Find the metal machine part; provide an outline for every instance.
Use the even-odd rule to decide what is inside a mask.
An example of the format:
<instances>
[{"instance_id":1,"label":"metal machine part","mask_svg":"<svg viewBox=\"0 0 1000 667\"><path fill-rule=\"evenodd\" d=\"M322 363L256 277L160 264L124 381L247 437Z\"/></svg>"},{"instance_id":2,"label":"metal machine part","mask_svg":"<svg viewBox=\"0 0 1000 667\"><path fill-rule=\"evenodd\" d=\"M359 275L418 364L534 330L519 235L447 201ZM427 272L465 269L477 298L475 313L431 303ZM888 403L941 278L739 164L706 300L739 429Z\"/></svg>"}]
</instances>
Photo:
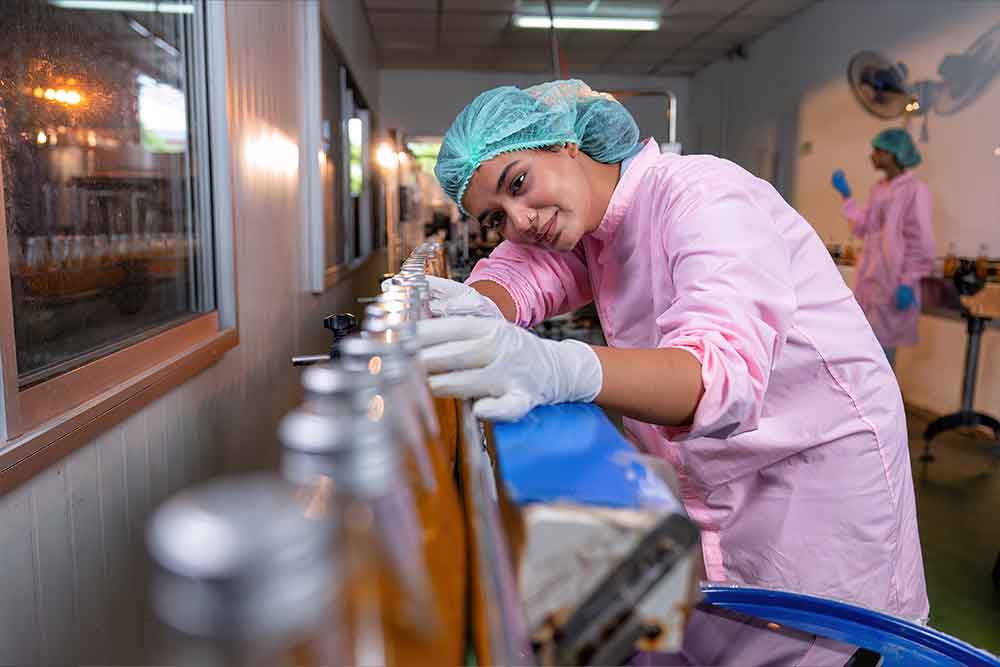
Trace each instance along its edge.
<instances>
[{"instance_id":1,"label":"metal machine part","mask_svg":"<svg viewBox=\"0 0 1000 667\"><path fill-rule=\"evenodd\" d=\"M339 356L339 344L342 340L358 331L358 322L356 317L351 313L344 312L325 317L322 325L333 333L333 341L329 350L326 354L298 355L292 357L292 366L306 366L314 364L327 362Z\"/></svg>"},{"instance_id":2,"label":"metal machine part","mask_svg":"<svg viewBox=\"0 0 1000 667\"><path fill-rule=\"evenodd\" d=\"M646 620L638 610L643 600L657 584L687 557L698 541L698 528L687 518L678 514L669 514L644 536L628 556L610 572L564 622L557 624L549 633L546 628L538 649L543 664L568 665L623 665L635 653L637 643L644 638L654 638L664 631L654 620Z\"/></svg>"}]
</instances>

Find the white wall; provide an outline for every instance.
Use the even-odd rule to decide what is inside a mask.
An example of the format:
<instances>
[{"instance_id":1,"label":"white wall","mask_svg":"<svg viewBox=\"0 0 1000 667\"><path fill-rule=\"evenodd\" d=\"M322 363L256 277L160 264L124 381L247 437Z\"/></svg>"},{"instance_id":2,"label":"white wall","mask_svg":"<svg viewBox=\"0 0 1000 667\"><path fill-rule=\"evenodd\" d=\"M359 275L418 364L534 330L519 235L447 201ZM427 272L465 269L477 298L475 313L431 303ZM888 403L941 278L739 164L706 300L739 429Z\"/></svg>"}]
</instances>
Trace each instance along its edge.
<instances>
[{"instance_id":1,"label":"white wall","mask_svg":"<svg viewBox=\"0 0 1000 667\"><path fill-rule=\"evenodd\" d=\"M460 111L480 93L488 89L503 85L528 86L549 80L552 76L478 71L381 70L380 75L380 121L383 126L403 128L409 135L443 135ZM681 142L687 141L691 128L688 118L689 96L689 78L594 75L572 73L572 77L581 79L598 91L620 91L640 89L673 90L678 97L678 137ZM659 141L666 141L665 97L626 99L625 104L633 113L644 136L656 136Z\"/></svg>"},{"instance_id":2,"label":"white wall","mask_svg":"<svg viewBox=\"0 0 1000 667\"><path fill-rule=\"evenodd\" d=\"M217 363L29 481L0 497L0 665L149 664L144 652L151 622L145 609L148 567L144 555L144 523L151 510L172 492L225 470L269 467L277 463L276 421L298 401L297 372L288 361L295 352L321 352L329 346L329 336L320 323L326 313L357 308L355 296L372 294L381 266L374 261L319 298L308 293L303 285L301 234L304 217L300 202L298 173L250 165L244 158L246 142L275 131L296 144L300 139L301 96L298 91L302 54L300 3L241 0L227 4L231 156L240 344Z\"/></svg>"},{"instance_id":3,"label":"white wall","mask_svg":"<svg viewBox=\"0 0 1000 667\"><path fill-rule=\"evenodd\" d=\"M846 84L846 66L851 55L860 50L877 50L908 65L911 80L936 79L938 66L947 54L963 53L981 36L994 29L993 43L1000 39L1000 2L897 0L892 1L842 0L817 4L752 44L746 62L719 62L697 74L692 83L695 150L723 155L756 172L776 151L780 157L777 186L826 240L843 241L848 235L839 211L839 198L828 184L832 170L843 167L856 194L864 198L878 176L868 161L871 138L883 128L901 123L881 121L860 108ZM934 225L940 255L946 251L949 242L956 242L960 253L975 254L980 243L988 243L994 256L1000 252L1000 160L992 152L1000 143L1000 76L977 101L953 116L929 115L927 143L918 143L926 161L915 172L929 184L935 198ZM965 337L963 323L924 316L921 322L921 345L900 352L898 374L907 401L935 412L949 412L959 405ZM995 330L987 335L981 357L978 407L1000 415L1000 338ZM910 125L910 132L919 138L924 120L917 118Z\"/></svg>"}]
</instances>

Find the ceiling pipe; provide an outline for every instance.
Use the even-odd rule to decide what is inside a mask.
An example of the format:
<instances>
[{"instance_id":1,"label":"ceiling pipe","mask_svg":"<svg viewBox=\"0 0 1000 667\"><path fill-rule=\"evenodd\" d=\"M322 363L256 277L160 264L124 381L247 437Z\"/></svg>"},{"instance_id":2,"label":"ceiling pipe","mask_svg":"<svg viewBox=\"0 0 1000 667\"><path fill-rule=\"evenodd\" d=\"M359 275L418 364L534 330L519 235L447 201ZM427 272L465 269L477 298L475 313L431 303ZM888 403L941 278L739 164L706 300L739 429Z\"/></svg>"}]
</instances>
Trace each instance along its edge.
<instances>
[{"instance_id":1,"label":"ceiling pipe","mask_svg":"<svg viewBox=\"0 0 1000 667\"><path fill-rule=\"evenodd\" d=\"M550 40L551 60L552 65L553 79L560 79L560 65L558 41L555 25L552 4L551 0L545 0L545 3L549 19L550 28L549 29Z\"/></svg>"}]
</instances>

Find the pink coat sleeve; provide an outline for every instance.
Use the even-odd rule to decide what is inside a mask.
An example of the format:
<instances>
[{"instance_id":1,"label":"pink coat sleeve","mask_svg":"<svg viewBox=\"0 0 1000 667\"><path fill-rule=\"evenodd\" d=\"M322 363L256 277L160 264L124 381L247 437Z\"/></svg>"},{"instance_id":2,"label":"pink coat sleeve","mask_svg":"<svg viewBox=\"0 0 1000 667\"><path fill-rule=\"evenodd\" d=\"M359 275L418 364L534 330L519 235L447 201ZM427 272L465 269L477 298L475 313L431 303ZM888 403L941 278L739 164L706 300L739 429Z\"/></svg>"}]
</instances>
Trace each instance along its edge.
<instances>
[{"instance_id":1,"label":"pink coat sleeve","mask_svg":"<svg viewBox=\"0 0 1000 667\"><path fill-rule=\"evenodd\" d=\"M926 184L920 183L903 225L904 252L900 282L911 287L916 287L922 277L929 275L933 270L936 247L932 227L932 197Z\"/></svg>"},{"instance_id":2,"label":"pink coat sleeve","mask_svg":"<svg viewBox=\"0 0 1000 667\"><path fill-rule=\"evenodd\" d=\"M509 292L516 306L516 324L525 327L533 326L544 319L573 310L590 302L593 298L585 263L577 251L566 253L557 253L537 248L504 241L485 259L477 262L466 284L487 280L498 283Z\"/></svg>"},{"instance_id":3,"label":"pink coat sleeve","mask_svg":"<svg viewBox=\"0 0 1000 667\"><path fill-rule=\"evenodd\" d=\"M790 260L783 240L772 219L754 203L748 194L733 188L716 189L680 217L666 225L664 243L677 298L655 321L661 335L658 346L685 349L701 362L704 393L695 412L692 426L680 428L664 427L663 433L671 440L699 437L725 438L757 428L771 372L782 349L796 308Z\"/></svg>"},{"instance_id":4,"label":"pink coat sleeve","mask_svg":"<svg viewBox=\"0 0 1000 667\"><path fill-rule=\"evenodd\" d=\"M860 205L852 198L848 198L844 200L841 209L842 213L848 221L851 233L856 236L861 237L867 230L867 219L868 207L864 205Z\"/></svg>"}]
</instances>

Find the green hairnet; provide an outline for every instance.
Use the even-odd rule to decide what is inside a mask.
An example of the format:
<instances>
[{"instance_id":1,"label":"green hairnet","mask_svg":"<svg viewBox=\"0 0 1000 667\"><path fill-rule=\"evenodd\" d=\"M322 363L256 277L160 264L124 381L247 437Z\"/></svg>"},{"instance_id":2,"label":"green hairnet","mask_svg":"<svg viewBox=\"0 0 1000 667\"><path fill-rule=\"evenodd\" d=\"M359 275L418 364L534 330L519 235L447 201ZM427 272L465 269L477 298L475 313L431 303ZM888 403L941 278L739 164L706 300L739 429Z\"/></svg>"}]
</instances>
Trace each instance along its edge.
<instances>
[{"instance_id":1,"label":"green hairnet","mask_svg":"<svg viewBox=\"0 0 1000 667\"><path fill-rule=\"evenodd\" d=\"M611 163L621 161L633 151L639 139L639 130L630 113L610 95L595 92L578 79L545 83L524 89L511 86L498 87L482 93L460 113L445 135L435 166L435 174L445 192L465 211L461 200L475 170L483 163L503 153L575 142L585 154L598 162Z\"/></svg>"},{"instance_id":2,"label":"green hairnet","mask_svg":"<svg viewBox=\"0 0 1000 667\"><path fill-rule=\"evenodd\" d=\"M885 150L893 155L900 166L906 168L911 168L921 164L922 156L916 147L909 133L905 129L893 128L882 131L871 141L874 148Z\"/></svg>"}]
</instances>

